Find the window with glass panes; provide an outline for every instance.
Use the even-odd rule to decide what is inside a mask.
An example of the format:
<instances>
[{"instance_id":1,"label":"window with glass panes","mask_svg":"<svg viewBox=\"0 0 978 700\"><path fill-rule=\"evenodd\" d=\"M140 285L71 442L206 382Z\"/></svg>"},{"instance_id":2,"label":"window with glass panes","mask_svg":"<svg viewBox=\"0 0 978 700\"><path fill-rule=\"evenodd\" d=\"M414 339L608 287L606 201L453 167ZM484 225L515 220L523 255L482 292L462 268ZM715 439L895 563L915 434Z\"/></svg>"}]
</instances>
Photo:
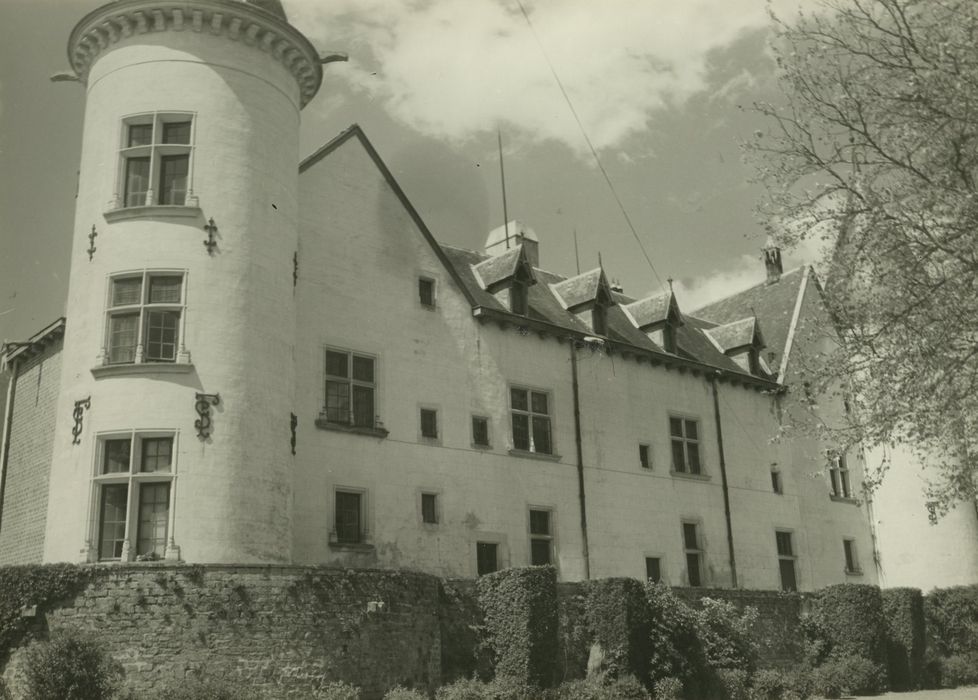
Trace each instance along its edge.
<instances>
[{"instance_id":1,"label":"window with glass panes","mask_svg":"<svg viewBox=\"0 0 978 700\"><path fill-rule=\"evenodd\" d=\"M520 387L511 387L511 406L513 445L515 449L553 455L551 434L550 398L548 393Z\"/></svg>"},{"instance_id":2,"label":"window with glass panes","mask_svg":"<svg viewBox=\"0 0 978 700\"><path fill-rule=\"evenodd\" d=\"M837 452L833 452L829 454L829 469L831 492L833 496L841 498L851 498L850 477L845 455Z\"/></svg>"},{"instance_id":3,"label":"window with glass panes","mask_svg":"<svg viewBox=\"0 0 978 700\"><path fill-rule=\"evenodd\" d=\"M116 560L141 558L163 558L166 551L170 511L172 477L174 469L174 435L151 435L132 433L122 436L99 438L99 459L97 473L94 479L98 508L96 540L99 560ZM125 552L125 541L135 543L135 548Z\"/></svg>"},{"instance_id":4,"label":"window with glass panes","mask_svg":"<svg viewBox=\"0 0 978 700\"><path fill-rule=\"evenodd\" d=\"M181 317L184 307L184 275L180 272L146 271L138 274L113 277L110 283L110 293L107 321L106 360L110 364L127 364L143 362L176 362L180 347Z\"/></svg>"},{"instance_id":5,"label":"window with glass panes","mask_svg":"<svg viewBox=\"0 0 978 700\"><path fill-rule=\"evenodd\" d=\"M530 509L529 513L530 523L530 565L547 565L552 563L553 557L553 550L552 511L543 509Z\"/></svg>"},{"instance_id":6,"label":"window with glass panes","mask_svg":"<svg viewBox=\"0 0 978 700\"><path fill-rule=\"evenodd\" d=\"M697 523L693 522L683 522L682 525L684 549L686 559L687 577L690 586L697 587L702 585L701 567L702 561L702 551L699 540Z\"/></svg>"},{"instance_id":7,"label":"window with glass panes","mask_svg":"<svg viewBox=\"0 0 978 700\"><path fill-rule=\"evenodd\" d=\"M673 471L680 473L700 474L702 470L700 455L698 421L693 419L671 416L669 420Z\"/></svg>"},{"instance_id":8,"label":"window with glass panes","mask_svg":"<svg viewBox=\"0 0 978 700\"><path fill-rule=\"evenodd\" d=\"M121 151L123 178L122 207L134 207L152 205L186 205L189 191L193 129L193 116L189 114L169 113L155 113L129 118L123 124L123 145Z\"/></svg>"},{"instance_id":9,"label":"window with glass panes","mask_svg":"<svg viewBox=\"0 0 978 700\"><path fill-rule=\"evenodd\" d=\"M845 569L846 573L857 573L860 571L856 552L855 541L846 537L843 541L845 562Z\"/></svg>"},{"instance_id":10,"label":"window with glass panes","mask_svg":"<svg viewBox=\"0 0 978 700\"><path fill-rule=\"evenodd\" d=\"M489 422L488 418L480 416L472 416L472 437L474 445L480 447L490 447L489 428Z\"/></svg>"},{"instance_id":11,"label":"window with glass panes","mask_svg":"<svg viewBox=\"0 0 978 700\"><path fill-rule=\"evenodd\" d=\"M781 589L785 591L797 591L795 556L793 549L792 533L785 531L776 531L776 546L779 563L781 585Z\"/></svg>"},{"instance_id":12,"label":"window with glass panes","mask_svg":"<svg viewBox=\"0 0 978 700\"><path fill-rule=\"evenodd\" d=\"M481 576L498 571L498 544L494 542L477 542L476 546L477 560L477 574Z\"/></svg>"},{"instance_id":13,"label":"window with glass panes","mask_svg":"<svg viewBox=\"0 0 978 700\"><path fill-rule=\"evenodd\" d=\"M335 512L334 527L337 542L343 544L355 544L362 543L364 539L363 512L363 494L359 492L335 491Z\"/></svg>"},{"instance_id":14,"label":"window with glass panes","mask_svg":"<svg viewBox=\"0 0 978 700\"><path fill-rule=\"evenodd\" d=\"M420 411L420 429L422 437L430 439L438 439L437 410L431 409L422 408Z\"/></svg>"},{"instance_id":15,"label":"window with glass panes","mask_svg":"<svg viewBox=\"0 0 978 700\"><path fill-rule=\"evenodd\" d=\"M325 417L328 422L359 427L371 428L375 426L375 358L365 355L337 349L326 349L325 354Z\"/></svg>"}]
</instances>

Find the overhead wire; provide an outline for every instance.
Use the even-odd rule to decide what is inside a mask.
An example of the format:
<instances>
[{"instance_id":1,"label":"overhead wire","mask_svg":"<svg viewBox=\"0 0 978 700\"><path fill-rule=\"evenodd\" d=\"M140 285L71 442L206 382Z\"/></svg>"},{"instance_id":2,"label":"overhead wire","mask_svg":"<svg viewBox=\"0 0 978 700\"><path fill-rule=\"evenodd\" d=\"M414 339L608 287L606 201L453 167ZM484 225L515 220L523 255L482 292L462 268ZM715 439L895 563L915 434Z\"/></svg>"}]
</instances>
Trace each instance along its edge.
<instances>
[{"instance_id":1,"label":"overhead wire","mask_svg":"<svg viewBox=\"0 0 978 700\"><path fill-rule=\"evenodd\" d=\"M539 37L521 0L516 0L518 6L537 45L546 62L557 85L572 114L598 168L602 175L631 233L659 284L660 288L665 292L665 286L652 261L629 215L582 122L554 66Z\"/></svg>"}]
</instances>

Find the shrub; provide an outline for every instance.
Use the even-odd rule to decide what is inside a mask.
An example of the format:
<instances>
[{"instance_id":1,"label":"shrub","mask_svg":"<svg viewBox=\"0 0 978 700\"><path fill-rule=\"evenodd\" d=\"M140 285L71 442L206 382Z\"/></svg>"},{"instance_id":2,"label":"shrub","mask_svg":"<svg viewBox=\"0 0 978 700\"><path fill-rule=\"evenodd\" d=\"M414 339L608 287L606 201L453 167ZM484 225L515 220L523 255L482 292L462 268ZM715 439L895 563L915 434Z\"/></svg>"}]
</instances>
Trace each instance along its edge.
<instances>
[{"instance_id":1,"label":"shrub","mask_svg":"<svg viewBox=\"0 0 978 700\"><path fill-rule=\"evenodd\" d=\"M726 700L749 700L748 688L749 686L749 674L746 670L727 668L717 669L718 683L722 696Z\"/></svg>"},{"instance_id":2,"label":"shrub","mask_svg":"<svg viewBox=\"0 0 978 700\"><path fill-rule=\"evenodd\" d=\"M592 640L598 643L605 654L603 668L611 679L629 673L643 680L648 676L650 630L648 612L643 585L633 578L610 578L589 582L586 588L585 611Z\"/></svg>"},{"instance_id":3,"label":"shrub","mask_svg":"<svg viewBox=\"0 0 978 700\"><path fill-rule=\"evenodd\" d=\"M154 700L259 700L260 696L253 688L241 684L233 679L208 676L194 677L171 680L159 687L153 695Z\"/></svg>"},{"instance_id":4,"label":"shrub","mask_svg":"<svg viewBox=\"0 0 978 700\"><path fill-rule=\"evenodd\" d=\"M646 587L646 596L649 609L650 633L650 653L649 679L657 689L657 681L668 678L677 679L685 686L691 686L707 669L706 660L698 634L698 619L696 613L678 598L663 584L648 583Z\"/></svg>"},{"instance_id":5,"label":"shrub","mask_svg":"<svg viewBox=\"0 0 978 700\"><path fill-rule=\"evenodd\" d=\"M435 695L435 700L484 700L486 693L486 685L475 679L459 679L449 684L438 688Z\"/></svg>"},{"instance_id":6,"label":"shrub","mask_svg":"<svg viewBox=\"0 0 978 700\"><path fill-rule=\"evenodd\" d=\"M940 681L942 686L948 688L954 688L959 686L978 685L978 651L973 651L968 653L951 655L940 660Z\"/></svg>"},{"instance_id":7,"label":"shrub","mask_svg":"<svg viewBox=\"0 0 978 700\"><path fill-rule=\"evenodd\" d=\"M396 686L385 693L382 700L428 700L427 694L415 689L408 689L400 686Z\"/></svg>"},{"instance_id":8,"label":"shrub","mask_svg":"<svg viewBox=\"0 0 978 700\"><path fill-rule=\"evenodd\" d=\"M585 680L576 680L563 683L551 694L552 700L649 700L649 694L643 685L635 676L627 674L613 678L603 673L599 673Z\"/></svg>"},{"instance_id":9,"label":"shrub","mask_svg":"<svg viewBox=\"0 0 978 700\"><path fill-rule=\"evenodd\" d=\"M919 589L911 588L895 588L882 590L883 611L885 620L887 661L889 684L893 690L903 691L921 688L923 681L923 669L926 638L923 597Z\"/></svg>"},{"instance_id":10,"label":"shrub","mask_svg":"<svg viewBox=\"0 0 978 700\"><path fill-rule=\"evenodd\" d=\"M748 694L749 700L805 700L811 696L812 690L812 679L808 671L802 669L797 671L787 672L772 670L760 670L754 674Z\"/></svg>"},{"instance_id":11,"label":"shrub","mask_svg":"<svg viewBox=\"0 0 978 700\"><path fill-rule=\"evenodd\" d=\"M978 585L972 585L935 589L929 592L924 601L926 628L930 643L941 656L948 656L965 653L978 649Z\"/></svg>"},{"instance_id":12,"label":"shrub","mask_svg":"<svg viewBox=\"0 0 978 700\"><path fill-rule=\"evenodd\" d=\"M882 596L878 587L864 584L838 584L821 589L813 601L811 615L813 619L807 629L823 636L822 641L825 645L822 651L840 658L852 656L861 657L881 665L885 663L885 646Z\"/></svg>"},{"instance_id":13,"label":"shrub","mask_svg":"<svg viewBox=\"0 0 978 700\"><path fill-rule=\"evenodd\" d=\"M8 689L6 684L2 677L0 677L0 700L11 700L11 696Z\"/></svg>"},{"instance_id":14,"label":"shrub","mask_svg":"<svg viewBox=\"0 0 978 700\"><path fill-rule=\"evenodd\" d=\"M708 665L715 669L730 669L745 670L748 674L754 671L758 655L758 647L752 635L752 628L758 616L757 610L752 607L745 608L742 612L733 604L725 601L708 598L701 598L702 607L697 613L699 624L699 635Z\"/></svg>"},{"instance_id":15,"label":"shrub","mask_svg":"<svg viewBox=\"0 0 978 700\"><path fill-rule=\"evenodd\" d=\"M884 667L865 658L853 655L846 655L830 658L825 664L814 670L814 680L815 690L827 698L839 698L841 693L861 695L876 695L886 690L886 675Z\"/></svg>"},{"instance_id":16,"label":"shrub","mask_svg":"<svg viewBox=\"0 0 978 700\"><path fill-rule=\"evenodd\" d=\"M479 601L485 616L485 626L487 637L496 656L496 677L512 677L523 684L546 687L551 684L555 675L558 659L556 573L552 566L507 569L481 577L478 581Z\"/></svg>"},{"instance_id":17,"label":"shrub","mask_svg":"<svg viewBox=\"0 0 978 700\"><path fill-rule=\"evenodd\" d=\"M315 690L311 698L315 700L359 700L360 696L360 689L352 684L340 681L332 681L324 684Z\"/></svg>"},{"instance_id":18,"label":"shrub","mask_svg":"<svg viewBox=\"0 0 978 700\"><path fill-rule=\"evenodd\" d=\"M683 684L680 679L673 677L664 677L655 681L653 687L653 697L657 700L683 700Z\"/></svg>"},{"instance_id":19,"label":"shrub","mask_svg":"<svg viewBox=\"0 0 978 700\"><path fill-rule=\"evenodd\" d=\"M123 675L122 666L109 656L93 638L74 630L67 630L47 641L34 642L25 651L25 679L27 700L100 700L110 698L120 686Z\"/></svg>"}]
</instances>

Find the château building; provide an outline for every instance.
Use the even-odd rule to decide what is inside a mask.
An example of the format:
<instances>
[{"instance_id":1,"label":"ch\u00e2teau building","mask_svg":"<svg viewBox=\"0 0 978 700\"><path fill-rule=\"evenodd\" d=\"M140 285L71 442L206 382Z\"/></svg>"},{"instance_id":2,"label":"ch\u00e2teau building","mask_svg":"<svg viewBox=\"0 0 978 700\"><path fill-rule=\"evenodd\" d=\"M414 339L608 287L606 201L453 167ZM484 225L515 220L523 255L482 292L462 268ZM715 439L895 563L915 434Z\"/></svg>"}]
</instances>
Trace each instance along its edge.
<instances>
[{"instance_id":1,"label":"ch\u00e2teau building","mask_svg":"<svg viewBox=\"0 0 978 700\"><path fill-rule=\"evenodd\" d=\"M548 240L517 220L488 233L483 251L438 244L362 130L354 125L300 163L298 140L300 111L320 90L323 58L287 20L278 0L118 0L84 16L69 37L68 59L87 96L66 315L3 353L11 377L5 415L0 488L0 563L166 561L198 563L313 564L411 569L468 578L504 567L552 563L563 580L613 576L647 577L678 585L810 590L840 581L877 582L875 549L860 457L804 436L773 441L799 400L791 361L806 342L805 320L825 313L816 276L807 268L783 272L779 250L766 248L767 282L699 310L681 309L671 290L639 299L628 295L600 268L567 277L544 268ZM820 409L841 416L841 404Z\"/></svg>"}]
</instances>

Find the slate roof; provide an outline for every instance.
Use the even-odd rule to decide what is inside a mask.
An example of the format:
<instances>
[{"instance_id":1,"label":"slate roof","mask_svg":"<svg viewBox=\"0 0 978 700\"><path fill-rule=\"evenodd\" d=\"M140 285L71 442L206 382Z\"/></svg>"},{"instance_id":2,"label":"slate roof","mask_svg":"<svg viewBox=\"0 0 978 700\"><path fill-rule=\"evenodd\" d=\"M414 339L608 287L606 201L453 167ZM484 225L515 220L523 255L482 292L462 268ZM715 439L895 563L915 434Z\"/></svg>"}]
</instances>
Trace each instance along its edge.
<instances>
[{"instance_id":1,"label":"slate roof","mask_svg":"<svg viewBox=\"0 0 978 700\"><path fill-rule=\"evenodd\" d=\"M607 287L607 283L604 279L603 271L600 267L563 280L553 285L553 290L564 303L567 309L573 309L596 299L602 285Z\"/></svg>"},{"instance_id":2,"label":"slate roof","mask_svg":"<svg viewBox=\"0 0 978 700\"><path fill-rule=\"evenodd\" d=\"M705 331L720 347L725 352L738 348L753 345L756 334L763 346L763 337L760 332L759 322L754 316L722 325L716 326Z\"/></svg>"},{"instance_id":3,"label":"slate roof","mask_svg":"<svg viewBox=\"0 0 978 700\"><path fill-rule=\"evenodd\" d=\"M763 354L769 366L776 372L782 361L788 341L796 304L806 278L805 268L799 268L783 273L777 282L760 284L707 305L686 315L688 321L692 315L704 327L727 324L755 315L764 329L765 350Z\"/></svg>"},{"instance_id":4,"label":"slate roof","mask_svg":"<svg viewBox=\"0 0 978 700\"><path fill-rule=\"evenodd\" d=\"M624 305L628 312L635 320L639 328L644 328L667 320L670 308L674 300L673 292L665 292L660 294L644 298Z\"/></svg>"},{"instance_id":5,"label":"slate roof","mask_svg":"<svg viewBox=\"0 0 978 700\"><path fill-rule=\"evenodd\" d=\"M591 335L589 328L561 303L555 292L562 288L573 299L581 299L593 289L595 294L601 275L600 268L569 279L535 267L533 271L538 283L528 288L528 318L584 335ZM480 306L508 314L509 310L480 285L473 270L489 258L485 254L442 244L441 249L476 306ZM718 350L699 327L683 326L677 329L678 356L742 375L748 374L731 359ZM667 353L634 325L621 305L634 303L635 299L613 292L612 297L619 304L607 308L608 340L669 357Z\"/></svg>"},{"instance_id":6,"label":"slate roof","mask_svg":"<svg viewBox=\"0 0 978 700\"><path fill-rule=\"evenodd\" d=\"M475 266L477 274L487 289L514 276L519 266L522 250L522 244L503 253L484 260Z\"/></svg>"}]
</instances>

